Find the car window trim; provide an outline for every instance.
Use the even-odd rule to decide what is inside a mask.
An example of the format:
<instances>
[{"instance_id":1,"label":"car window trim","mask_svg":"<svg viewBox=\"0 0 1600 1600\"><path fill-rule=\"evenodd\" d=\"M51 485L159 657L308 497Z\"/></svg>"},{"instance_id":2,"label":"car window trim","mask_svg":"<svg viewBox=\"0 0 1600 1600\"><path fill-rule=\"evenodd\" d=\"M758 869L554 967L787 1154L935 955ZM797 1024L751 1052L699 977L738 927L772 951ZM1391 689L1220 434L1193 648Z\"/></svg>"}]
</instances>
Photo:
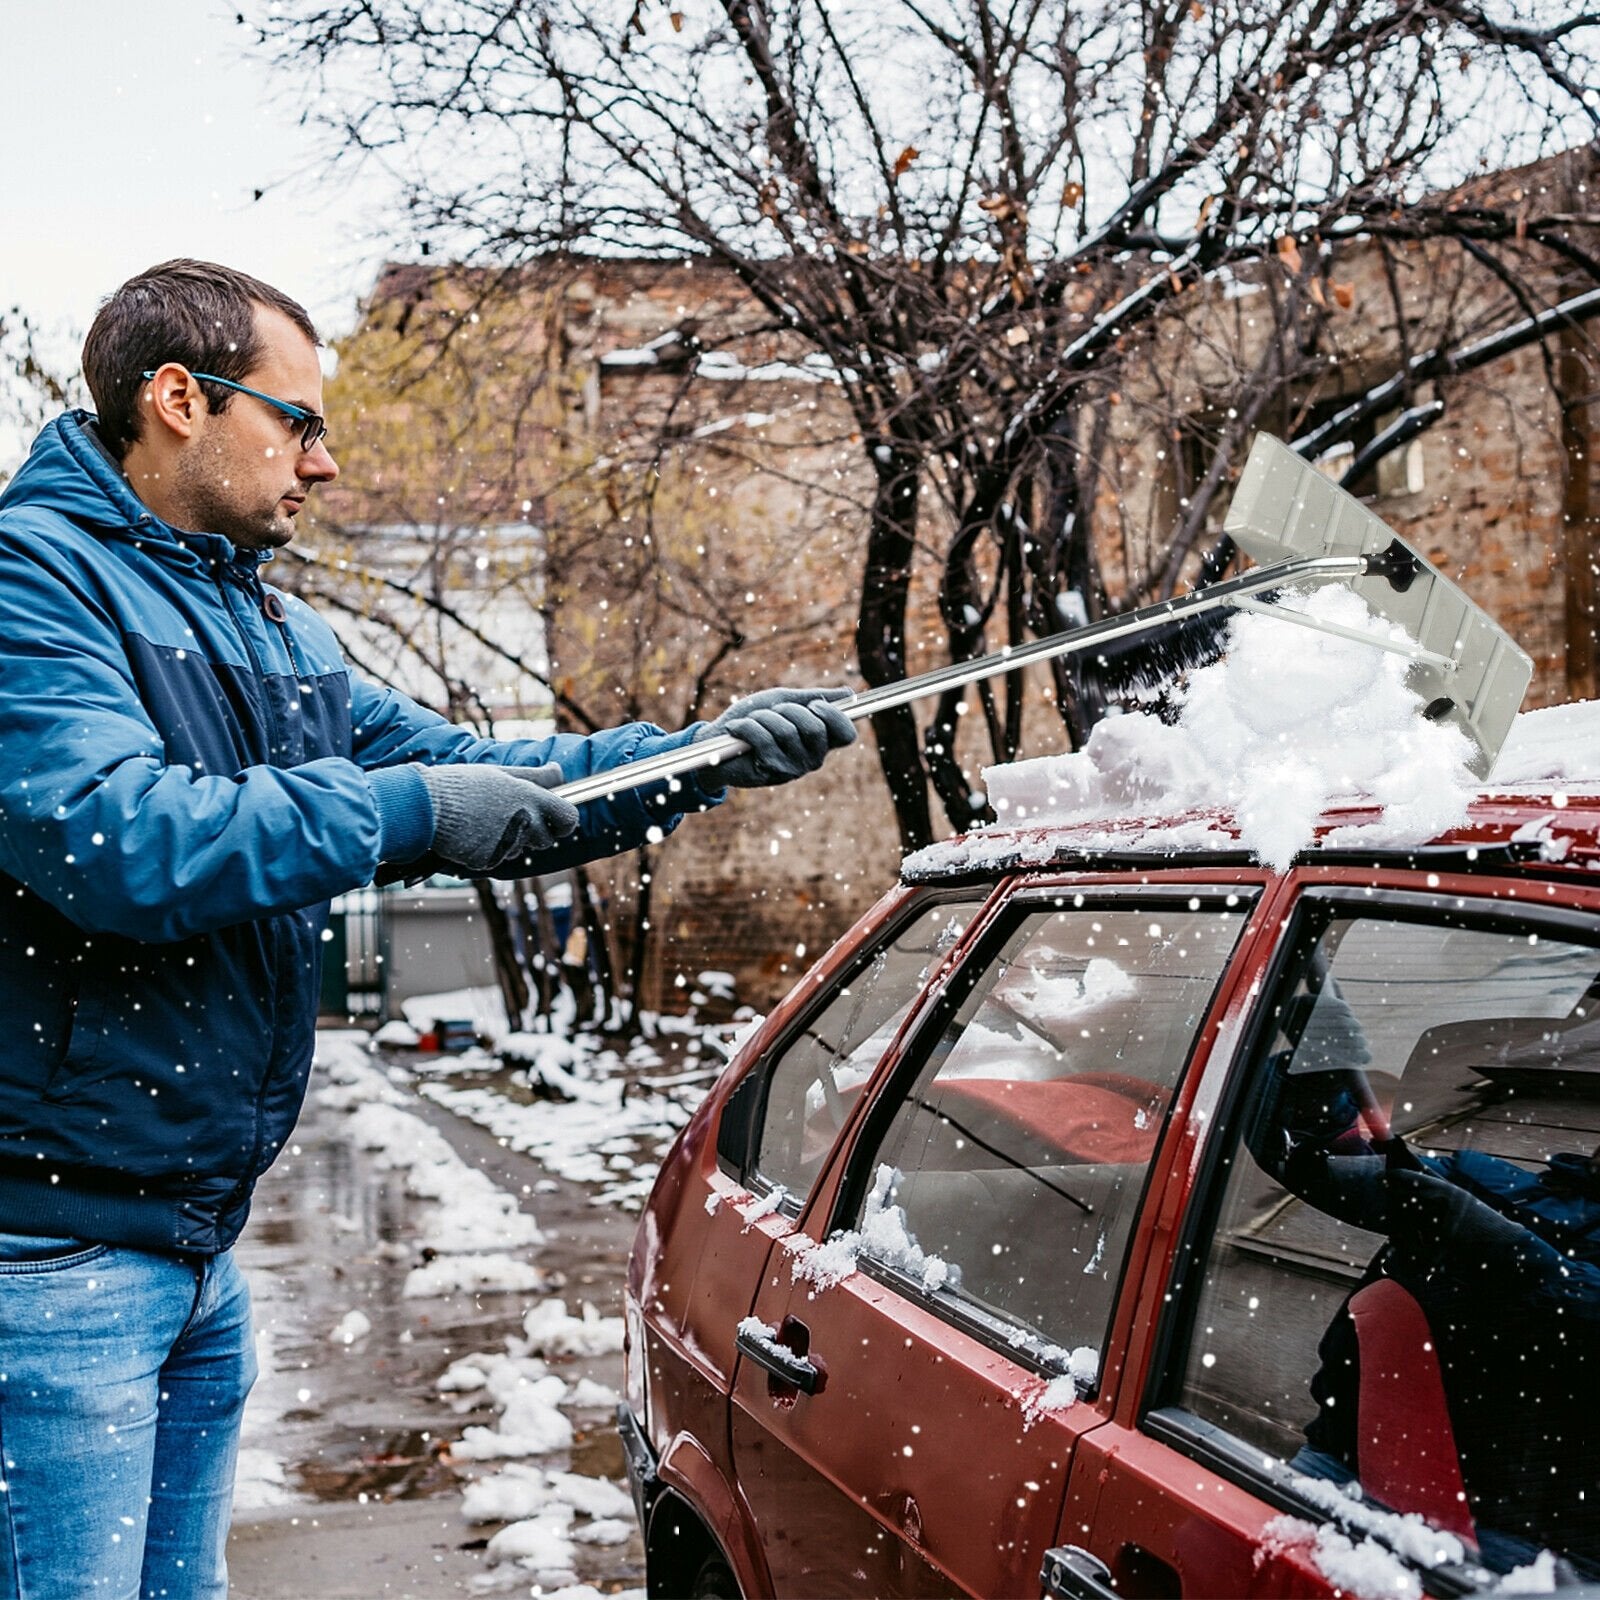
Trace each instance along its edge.
<instances>
[{"instance_id":1,"label":"car window trim","mask_svg":"<svg viewBox=\"0 0 1600 1600\"><path fill-rule=\"evenodd\" d=\"M965 901L973 903L972 919L960 938L965 939L993 902L998 883L981 899L974 898L969 885L942 885L910 896L879 927L876 934L828 983L815 985L816 993L797 1013L730 1094L719 1115L716 1161L723 1174L758 1197L770 1194L776 1185L758 1170L756 1142L766 1114L772 1074L781 1059L837 997L840 987L852 983L903 929L934 906ZM751 1095L753 1103L745 1110L744 1149L736 1163L724 1150L721 1129L740 1093ZM797 1219L822 1176L821 1170L807 1195L786 1194L777 1211L792 1221ZM902 1028L913 1023L924 989L915 996ZM943 970L947 970L960 949L961 939L945 953Z\"/></svg>"},{"instance_id":2,"label":"car window trim","mask_svg":"<svg viewBox=\"0 0 1600 1600\"><path fill-rule=\"evenodd\" d=\"M906 1090L917 1079L947 1027L991 966L998 949L1026 918L1042 910L1139 910L1199 899L1202 909L1209 903L1238 916L1239 925L1234 944L1220 967L1176 1077L1133 1212L1130 1242L1149 1203L1153 1175L1162 1162L1172 1125L1172 1110L1190 1068L1196 1047L1214 1013L1224 982L1237 960L1244 935L1264 890L1260 883L1031 885L1017 889L1001 903L956 965L946 970L943 991L915 1022L892 1076L855 1130L822 1239L847 1230L869 1184L859 1153L868 1146L875 1152ZM869 1256L857 1256L857 1269L1001 1354L1042 1374L1059 1375L1054 1364L1020 1361L1027 1347L1015 1345L984 1318L957 1300L927 1291L894 1267ZM1126 1290L1130 1251L1125 1250L1111 1298L1110 1329ZM1012 1320L1008 1328L1026 1331L1030 1340L1040 1343L1033 1331ZM1098 1381L1084 1392L1086 1399L1098 1394Z\"/></svg>"},{"instance_id":3,"label":"car window trim","mask_svg":"<svg viewBox=\"0 0 1600 1600\"><path fill-rule=\"evenodd\" d=\"M1265 1453L1188 1410L1181 1403L1183 1371L1177 1357L1192 1341L1206 1248L1214 1236L1235 1154L1242 1144L1241 1118L1264 1058L1264 1042L1275 1025L1275 1004L1283 997L1286 977L1310 939L1319 939L1334 915L1345 908L1382 921L1419 923L1482 931L1550 932L1600 951L1600 911L1586 912L1514 898L1504 893L1511 880L1487 879L1472 892L1310 883L1299 890L1288 917L1281 924L1261 983L1261 997L1230 1061L1216 1116L1202 1154L1191 1202L1185 1209L1138 1410L1137 1431L1167 1444L1273 1504L1280 1501L1261 1489L1274 1478L1264 1467ZM1409 1567L1455 1584L1464 1568L1430 1568L1394 1551ZM1316 1507L1296 1512L1321 1522L1331 1520L1328 1512Z\"/></svg>"}]
</instances>

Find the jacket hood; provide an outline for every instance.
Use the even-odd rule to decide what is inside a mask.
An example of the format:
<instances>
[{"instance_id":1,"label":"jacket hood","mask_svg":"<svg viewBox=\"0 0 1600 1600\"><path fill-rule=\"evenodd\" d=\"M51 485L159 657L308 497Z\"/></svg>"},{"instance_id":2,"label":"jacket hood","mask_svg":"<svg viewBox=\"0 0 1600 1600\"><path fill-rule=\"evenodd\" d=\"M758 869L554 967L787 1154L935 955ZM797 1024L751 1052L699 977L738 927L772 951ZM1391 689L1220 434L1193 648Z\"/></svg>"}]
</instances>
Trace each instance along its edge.
<instances>
[{"instance_id":1,"label":"jacket hood","mask_svg":"<svg viewBox=\"0 0 1600 1600\"><path fill-rule=\"evenodd\" d=\"M220 535L177 531L156 517L139 498L97 436L93 415L76 409L57 418L40 433L25 463L0 495L0 513L26 508L48 510L104 537L137 537L142 543L178 557L188 556L206 563L232 560L236 552L231 542Z\"/></svg>"}]
</instances>

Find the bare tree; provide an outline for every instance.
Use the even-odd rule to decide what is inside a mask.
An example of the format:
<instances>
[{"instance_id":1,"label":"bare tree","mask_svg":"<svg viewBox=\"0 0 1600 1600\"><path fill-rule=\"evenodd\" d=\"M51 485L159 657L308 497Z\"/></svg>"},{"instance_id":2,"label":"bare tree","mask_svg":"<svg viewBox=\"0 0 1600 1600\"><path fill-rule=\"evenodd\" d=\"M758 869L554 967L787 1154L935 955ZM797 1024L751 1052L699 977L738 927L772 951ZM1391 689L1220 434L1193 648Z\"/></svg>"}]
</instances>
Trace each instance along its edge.
<instances>
[{"instance_id":1,"label":"bare tree","mask_svg":"<svg viewBox=\"0 0 1600 1600\"><path fill-rule=\"evenodd\" d=\"M15 430L19 435L31 433L72 401L76 383L44 349L39 327L20 307L0 311L0 430ZM0 486L8 475L0 465Z\"/></svg>"},{"instance_id":2,"label":"bare tree","mask_svg":"<svg viewBox=\"0 0 1600 1600\"><path fill-rule=\"evenodd\" d=\"M715 0L698 8L639 0L335 0L260 11L261 47L308 82L340 154L392 164L407 187L407 225L433 248L507 266L552 252L679 253L711 259L739 281L762 318L696 332L704 346L808 355L851 413L869 491L855 632L861 671L875 685L905 674L913 566L931 556L952 659L1160 597L1227 562L1212 525L1251 431L1268 423L1328 448L1357 437L1370 450L1373 418L1399 410L1414 433L1448 405L1456 355L1514 324L1533 342L1553 331L1538 314L1563 304L1563 326L1590 314L1582 290L1600 283L1591 155L1580 147L1559 194L1479 177L1586 145L1600 126L1600 12L1553 15L1539 0L1264 0L890 0L839 6L820 0ZM948 698L921 735L908 708L876 719L879 754L907 848L932 837L929 782L955 826L973 820L972 788L955 749L960 697ZM1356 250L1389 266L1382 349L1359 349L1363 391L1393 380L1386 404L1326 416L1355 294L1340 265ZM1116 442L1133 428L1164 442L1162 489L1116 481ZM979 697L989 749L1003 759L1023 740L1021 685ZM1100 709L1095 688L1063 668L1055 681L1060 715L1079 738Z\"/></svg>"}]
</instances>

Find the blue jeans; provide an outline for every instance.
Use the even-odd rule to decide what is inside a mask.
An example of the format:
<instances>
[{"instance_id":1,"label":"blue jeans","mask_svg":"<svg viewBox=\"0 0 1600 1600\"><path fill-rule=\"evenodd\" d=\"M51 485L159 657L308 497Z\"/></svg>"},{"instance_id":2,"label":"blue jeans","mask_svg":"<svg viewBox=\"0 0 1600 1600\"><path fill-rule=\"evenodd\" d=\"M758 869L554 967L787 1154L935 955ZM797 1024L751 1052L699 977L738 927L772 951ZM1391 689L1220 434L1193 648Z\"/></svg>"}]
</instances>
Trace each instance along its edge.
<instances>
[{"instance_id":1,"label":"blue jeans","mask_svg":"<svg viewBox=\"0 0 1600 1600\"><path fill-rule=\"evenodd\" d=\"M101 1600L220 1600L227 1592L225 1553L241 1415L256 1371L247 1287L229 1252L214 1258L166 1256L126 1248L0 1233L0 1600Z\"/></svg>"}]
</instances>

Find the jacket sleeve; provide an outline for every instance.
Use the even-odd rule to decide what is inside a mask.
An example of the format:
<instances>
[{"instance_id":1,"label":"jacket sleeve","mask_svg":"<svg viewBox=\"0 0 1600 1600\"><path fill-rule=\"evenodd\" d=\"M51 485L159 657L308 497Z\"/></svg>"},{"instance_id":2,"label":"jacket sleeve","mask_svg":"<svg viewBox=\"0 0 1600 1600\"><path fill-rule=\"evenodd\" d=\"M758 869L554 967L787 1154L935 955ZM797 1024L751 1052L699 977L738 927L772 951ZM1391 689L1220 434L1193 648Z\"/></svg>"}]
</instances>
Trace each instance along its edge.
<instances>
[{"instance_id":1,"label":"jacket sleeve","mask_svg":"<svg viewBox=\"0 0 1600 1600\"><path fill-rule=\"evenodd\" d=\"M235 775L210 775L168 762L159 733L143 706L116 625L83 575L17 520L0 538L0 868L83 929L162 943L310 905L369 881L377 862L381 819L361 768L342 758L326 758L289 769L254 765Z\"/></svg>"},{"instance_id":2,"label":"jacket sleeve","mask_svg":"<svg viewBox=\"0 0 1600 1600\"><path fill-rule=\"evenodd\" d=\"M567 783L690 744L700 725L669 734L651 723L635 722L591 735L556 734L544 738L506 741L486 740L421 707L402 694L374 686L351 675L355 760L369 770L411 761L430 763L481 762L520 767L557 762ZM553 872L652 843L671 832L687 813L705 810L722 802L726 791L702 785L694 774L582 804L578 833L560 847L537 857L532 871Z\"/></svg>"}]
</instances>

